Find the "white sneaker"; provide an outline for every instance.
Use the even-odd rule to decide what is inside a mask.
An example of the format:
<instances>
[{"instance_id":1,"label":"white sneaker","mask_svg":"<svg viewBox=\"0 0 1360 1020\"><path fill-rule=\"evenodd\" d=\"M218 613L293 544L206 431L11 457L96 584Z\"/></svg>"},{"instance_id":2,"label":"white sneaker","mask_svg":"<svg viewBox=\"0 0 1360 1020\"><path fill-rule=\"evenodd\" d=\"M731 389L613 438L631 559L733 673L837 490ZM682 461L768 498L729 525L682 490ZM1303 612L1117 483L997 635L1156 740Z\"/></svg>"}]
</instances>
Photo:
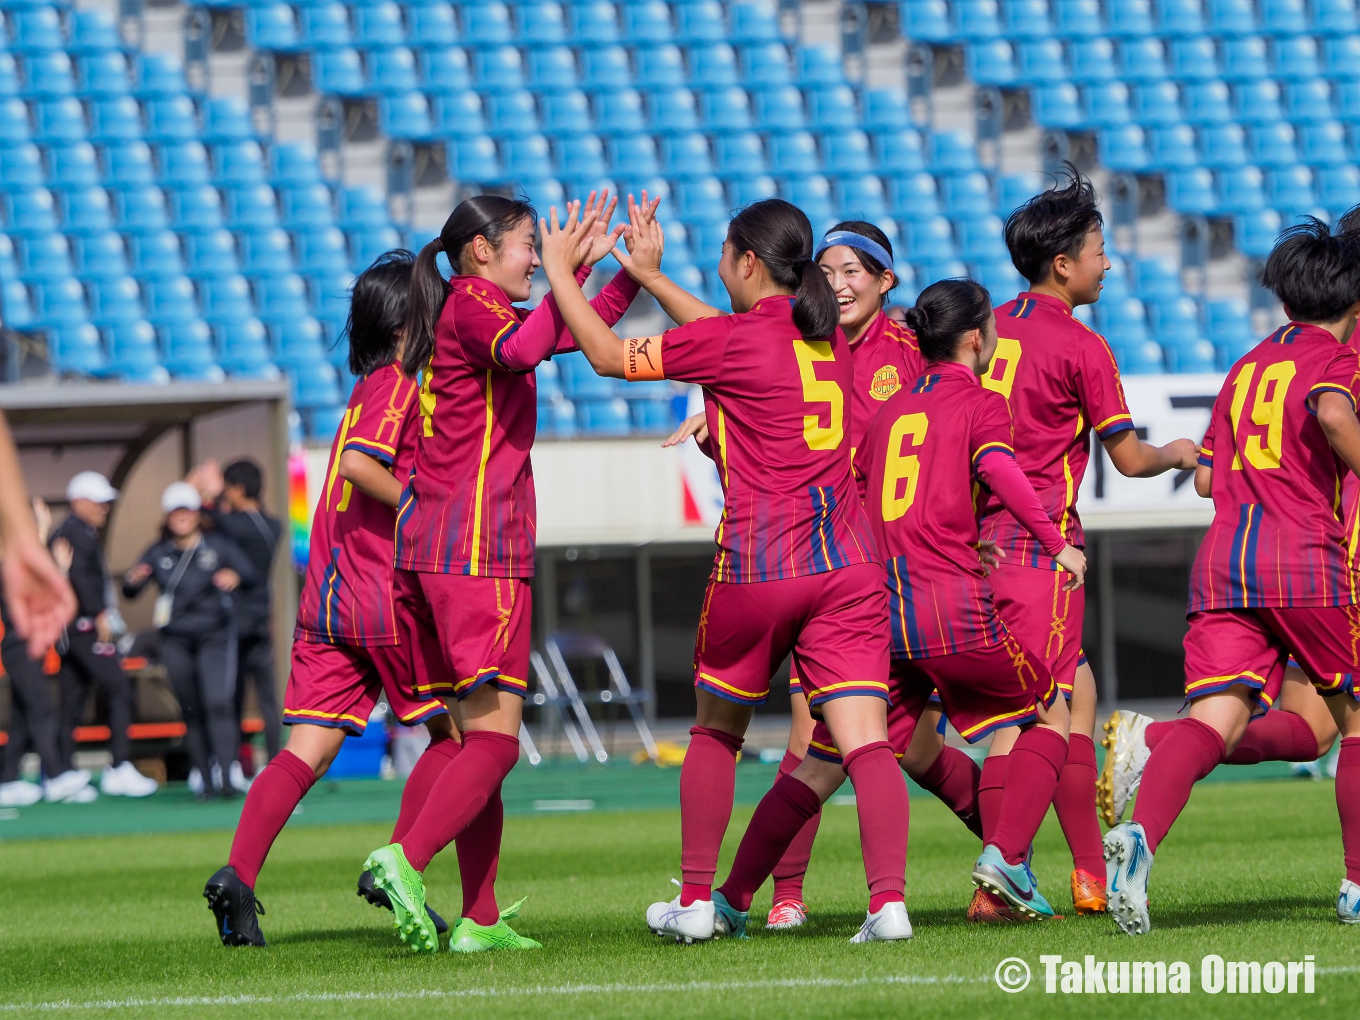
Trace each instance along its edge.
<instances>
[{"instance_id":1,"label":"white sneaker","mask_svg":"<svg viewBox=\"0 0 1360 1020\"><path fill-rule=\"evenodd\" d=\"M190 770L187 777L187 784L190 791L197 796L204 792L204 781L201 771L195 767Z\"/></svg>"},{"instance_id":2,"label":"white sneaker","mask_svg":"<svg viewBox=\"0 0 1360 1020\"><path fill-rule=\"evenodd\" d=\"M1151 717L1133 712L1116 710L1104 725L1106 736L1102 742L1106 752L1105 762L1097 784L1097 805L1107 825L1113 827L1122 820L1129 801L1138 788L1150 752L1145 739L1146 727L1154 721Z\"/></svg>"},{"instance_id":3,"label":"white sneaker","mask_svg":"<svg viewBox=\"0 0 1360 1020\"><path fill-rule=\"evenodd\" d=\"M229 783L232 788L243 794L248 792L251 786L252 781L247 779L244 775L243 767L239 761L233 761L230 766L228 771Z\"/></svg>"},{"instance_id":4,"label":"white sneaker","mask_svg":"<svg viewBox=\"0 0 1360 1020\"><path fill-rule=\"evenodd\" d=\"M105 769L100 779L100 791L107 795L124 796L137 798L149 796L157 791L159 785L155 780L140 773L130 761L125 761L115 768Z\"/></svg>"},{"instance_id":5,"label":"white sneaker","mask_svg":"<svg viewBox=\"0 0 1360 1020\"><path fill-rule=\"evenodd\" d=\"M785 930L799 927L805 924L807 920L807 909L805 904L798 900L783 900L773 905L768 915L765 927L769 930Z\"/></svg>"},{"instance_id":6,"label":"white sneaker","mask_svg":"<svg viewBox=\"0 0 1360 1020\"><path fill-rule=\"evenodd\" d=\"M1336 909L1338 918L1342 923L1354 925L1360 924L1360 886L1348 880L1343 879L1337 901Z\"/></svg>"},{"instance_id":7,"label":"white sneaker","mask_svg":"<svg viewBox=\"0 0 1360 1020\"><path fill-rule=\"evenodd\" d=\"M64 802L72 802L71 799L85 789L93 789L89 786L90 774L87 770L68 770L55 777L48 779L44 784L44 797L49 803Z\"/></svg>"},{"instance_id":8,"label":"white sneaker","mask_svg":"<svg viewBox=\"0 0 1360 1020\"><path fill-rule=\"evenodd\" d=\"M65 799L62 803L71 804L86 804L94 802L98 799L99 793L93 784L87 784L77 790Z\"/></svg>"},{"instance_id":9,"label":"white sneaker","mask_svg":"<svg viewBox=\"0 0 1360 1020\"><path fill-rule=\"evenodd\" d=\"M0 807L26 807L32 805L43 799L43 791L41 785L21 780L16 780L0 784Z\"/></svg>"},{"instance_id":10,"label":"white sneaker","mask_svg":"<svg viewBox=\"0 0 1360 1020\"><path fill-rule=\"evenodd\" d=\"M868 914L860 930L850 941L857 944L874 941L895 940L904 940L912 938L913 931L904 902L891 902L886 904L876 913Z\"/></svg>"},{"instance_id":11,"label":"white sneaker","mask_svg":"<svg viewBox=\"0 0 1360 1020\"><path fill-rule=\"evenodd\" d=\"M681 906L679 895L673 901L653 903L647 910L647 925L657 936L674 938L678 942L710 941L715 936L715 908L712 900L695 901L688 906Z\"/></svg>"}]
</instances>

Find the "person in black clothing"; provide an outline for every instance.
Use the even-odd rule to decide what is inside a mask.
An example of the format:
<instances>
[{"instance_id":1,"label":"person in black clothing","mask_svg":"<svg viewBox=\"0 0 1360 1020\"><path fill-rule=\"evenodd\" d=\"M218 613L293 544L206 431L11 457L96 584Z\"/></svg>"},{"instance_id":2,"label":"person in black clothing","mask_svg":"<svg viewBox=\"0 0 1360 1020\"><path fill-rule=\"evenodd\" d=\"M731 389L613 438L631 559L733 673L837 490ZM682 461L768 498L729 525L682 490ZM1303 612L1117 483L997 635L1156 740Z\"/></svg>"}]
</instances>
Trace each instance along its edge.
<instances>
[{"instance_id":1,"label":"person in black clothing","mask_svg":"<svg viewBox=\"0 0 1360 1020\"><path fill-rule=\"evenodd\" d=\"M118 493L101 473L85 470L72 477L66 489L71 513L53 530L48 543L58 560L69 560L68 578L77 597L77 616L57 646L62 658L59 752L68 769L73 767L75 747L74 729L79 725L92 686L96 688L108 714L112 767L103 772L99 789L109 795L148 796L158 788L155 781L140 774L131 762L128 728L132 721L134 692L131 680L122 669L115 642L123 627L104 553L100 531L105 525Z\"/></svg>"},{"instance_id":2,"label":"person in black clothing","mask_svg":"<svg viewBox=\"0 0 1360 1020\"><path fill-rule=\"evenodd\" d=\"M218 533L201 530L201 500L196 489L184 481L168 486L161 500L166 519L163 539L149 547L137 564L123 576L123 593L131 599L153 580L160 590L152 619L159 631L158 655L168 674L187 727L186 744L192 764L203 780L202 799L235 793L226 777L238 747L238 727L233 705L237 646L231 593L242 585L258 581L253 566L234 543ZM221 784L213 782L209 749L221 768Z\"/></svg>"},{"instance_id":3,"label":"person in black clothing","mask_svg":"<svg viewBox=\"0 0 1360 1020\"><path fill-rule=\"evenodd\" d=\"M253 683L262 719L267 754L271 761L280 751L282 719L275 681L271 632L270 579L273 561L282 533L282 523L261 508L263 475L258 463L245 458L233 461L219 472L214 461L206 462L188 476L209 508L208 515L215 528L236 543L254 568L257 580L252 585L243 584L233 595L239 652L235 705L238 722L242 715L248 677Z\"/></svg>"}]
</instances>

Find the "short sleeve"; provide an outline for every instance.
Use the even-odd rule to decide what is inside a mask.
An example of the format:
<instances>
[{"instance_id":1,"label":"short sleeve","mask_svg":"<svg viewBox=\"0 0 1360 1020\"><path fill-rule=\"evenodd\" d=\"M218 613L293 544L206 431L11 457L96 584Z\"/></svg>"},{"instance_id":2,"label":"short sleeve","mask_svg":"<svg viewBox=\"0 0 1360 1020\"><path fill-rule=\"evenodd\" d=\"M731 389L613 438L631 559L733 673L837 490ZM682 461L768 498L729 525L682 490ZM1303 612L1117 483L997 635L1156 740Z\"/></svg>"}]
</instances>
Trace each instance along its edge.
<instances>
[{"instance_id":1,"label":"short sleeve","mask_svg":"<svg viewBox=\"0 0 1360 1020\"><path fill-rule=\"evenodd\" d=\"M1115 357L1107 342L1100 335L1092 334L1082 338L1078 372L1076 381L1079 397L1086 417L1101 440L1105 440L1122 431L1133 429L1134 425L1123 389Z\"/></svg>"},{"instance_id":2,"label":"short sleeve","mask_svg":"<svg viewBox=\"0 0 1360 1020\"><path fill-rule=\"evenodd\" d=\"M353 403L348 413L348 426L341 452L355 451L368 455L390 468L395 460L403 421L414 406L417 389L415 382L404 377L395 366L389 364L364 379L358 401Z\"/></svg>"},{"instance_id":3,"label":"short sleeve","mask_svg":"<svg viewBox=\"0 0 1360 1020\"><path fill-rule=\"evenodd\" d=\"M1013 424L1008 405L1004 397L995 391L983 390L983 398L977 402L971 425L969 441L970 461L974 473L984 457L997 454L1015 457L1013 446Z\"/></svg>"},{"instance_id":4,"label":"short sleeve","mask_svg":"<svg viewBox=\"0 0 1360 1020\"><path fill-rule=\"evenodd\" d=\"M446 305L445 316L452 308L457 339L468 362L478 368L506 370L506 366L499 360L498 354L501 348L520 328L522 321L520 310L503 300L499 290L492 291L484 283L462 277L457 281Z\"/></svg>"},{"instance_id":5,"label":"short sleeve","mask_svg":"<svg viewBox=\"0 0 1360 1020\"><path fill-rule=\"evenodd\" d=\"M1216 401L1207 427L1201 443L1201 448L1198 457L1198 465L1210 468L1214 466L1213 455L1215 426L1218 420L1219 403L1222 399L1221 395Z\"/></svg>"},{"instance_id":6,"label":"short sleeve","mask_svg":"<svg viewBox=\"0 0 1360 1020\"><path fill-rule=\"evenodd\" d=\"M625 381L641 381L669 379L710 386L719 381L731 328L731 316L715 316L698 319L670 330L659 336L633 338L625 341L624 376Z\"/></svg>"},{"instance_id":7,"label":"short sleeve","mask_svg":"<svg viewBox=\"0 0 1360 1020\"><path fill-rule=\"evenodd\" d=\"M1317 398L1324 392L1338 392L1345 396L1350 404L1352 411L1356 410L1357 396L1360 392L1360 360L1354 350L1348 347L1339 345L1337 350L1310 389L1307 398L1307 408L1316 415Z\"/></svg>"}]
</instances>

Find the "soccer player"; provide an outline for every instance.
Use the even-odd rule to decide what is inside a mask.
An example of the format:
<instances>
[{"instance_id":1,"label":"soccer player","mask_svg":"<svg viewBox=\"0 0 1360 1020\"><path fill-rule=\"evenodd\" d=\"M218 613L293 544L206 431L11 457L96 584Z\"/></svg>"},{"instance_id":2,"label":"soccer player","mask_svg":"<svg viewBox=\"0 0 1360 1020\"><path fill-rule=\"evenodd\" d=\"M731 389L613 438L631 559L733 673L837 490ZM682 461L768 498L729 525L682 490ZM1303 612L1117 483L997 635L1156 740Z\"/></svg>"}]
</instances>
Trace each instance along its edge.
<instances>
[{"instance_id":1,"label":"soccer player","mask_svg":"<svg viewBox=\"0 0 1360 1020\"><path fill-rule=\"evenodd\" d=\"M597 373L628 380L677 379L701 384L725 498L715 565L705 598L694 652L697 717L681 774L683 884L676 900L651 905L646 921L653 932L685 941L744 935L747 916L711 888L722 838L731 816L737 754L755 705L768 698L771 673L791 652L809 702L847 749L844 766L857 790L869 901L868 918L854 941L910 938L911 928L904 902L907 789L886 737L887 677L886 597L851 474L852 405L845 396L855 382L834 294L813 256L813 234L805 214L786 202L772 198L744 208L730 222L718 269L735 313L723 316L674 285L660 271L661 229L630 201L631 271L679 325L662 336L621 340L591 312L572 277L572 256L590 223L571 210L565 226L544 227L544 264L565 319Z\"/></svg>"},{"instance_id":2,"label":"soccer player","mask_svg":"<svg viewBox=\"0 0 1360 1020\"><path fill-rule=\"evenodd\" d=\"M535 212L524 202L485 194L459 203L436 238L421 250L414 267L402 365L408 379L420 374L418 446L398 508L395 555L397 610L435 638L450 676L418 683L417 692L456 705L463 748L434 780L427 800L402 837L370 854L366 867L394 907L399 937L419 952L435 952L439 943L426 915L423 873L435 854L457 838L495 865L502 835L497 808L495 826L478 826L489 806L498 805L501 784L517 760L528 665L531 615L530 582L534 568L535 501L530 454L537 421L535 366L574 345L551 298L529 312L513 304L528 299L537 266ZM540 944L513 931L497 906L493 880L470 891L465 875L462 915L450 937L451 952L539 948ZM580 279L613 248L622 230L607 230L614 203L592 193L588 207L597 218L578 258ZM592 302L611 323L621 318L640 288L622 272ZM443 252L457 273L446 283L435 260Z\"/></svg>"},{"instance_id":3,"label":"soccer player","mask_svg":"<svg viewBox=\"0 0 1360 1020\"><path fill-rule=\"evenodd\" d=\"M1324 222L1313 219L1283 232L1267 260L1261 282L1278 297L1291 321L1234 363L1212 411L1195 478L1196 491L1214 499L1215 518L1200 547L1192 575L1187 632L1185 688L1190 710L1158 744L1147 762L1132 820L1105 834L1111 912L1126 934L1148 932L1147 884L1154 857L1194 786L1237 746L1254 712L1271 704L1278 695L1289 649L1327 701L1343 739L1337 777L1337 797L1347 871L1336 908L1343 921L1360 920L1353 905L1360 893L1360 773L1354 753L1360 745L1360 702L1354 674L1360 658L1360 612L1353 549L1347 549L1338 503L1345 471L1360 472L1360 425L1354 411L1360 384L1360 357L1347 345L1360 315L1360 244L1354 234L1333 234Z\"/></svg>"},{"instance_id":4,"label":"soccer player","mask_svg":"<svg viewBox=\"0 0 1360 1020\"><path fill-rule=\"evenodd\" d=\"M291 728L286 746L259 775L248 793L226 865L210 878L204 890L224 945L265 945L256 918L255 881L272 844L297 805L333 762L347 734L362 734L380 695L405 726L424 722L432 739L405 783L394 839L404 834L440 772L459 752L458 735L443 704L415 696L415 683L442 674L438 649L394 610L392 587L395 507L414 456L417 384L401 372L398 364L414 255L398 250L382 256L355 280L347 328L350 371L358 377L332 448L324 488L314 516L307 575L301 595L283 716ZM489 863L474 853L461 854L465 883L485 880ZM365 871L358 892L375 905L391 907ZM442 932L447 925L431 911L431 922Z\"/></svg>"},{"instance_id":5,"label":"soccer player","mask_svg":"<svg viewBox=\"0 0 1360 1020\"><path fill-rule=\"evenodd\" d=\"M973 870L974 883L1000 896L1017 915L1036 920L1054 917L1025 862L1029 846L1045 814L1067 754L1068 711L1045 664L1016 638L997 614L980 557L975 489L980 484L1007 508L1063 570L1075 575L1064 586L1072 590L1084 581L1085 557L1060 536L1013 457L1011 419L1005 400L979 385L996 349L995 321L987 290L971 280L944 280L927 287L907 316L927 363L921 375L888 400L869 428L855 456L856 475L863 483L864 505L885 563L892 651L890 731L907 739L936 689L958 732L972 743L1008 726L1023 729L1013 743L1000 816ZM755 813L721 893L737 909L747 906L783 846L810 809L833 794L845 778L827 754L811 754L791 775L780 778ZM835 755L820 727L812 742Z\"/></svg>"},{"instance_id":6,"label":"soccer player","mask_svg":"<svg viewBox=\"0 0 1360 1020\"><path fill-rule=\"evenodd\" d=\"M983 385L1008 399L1016 427L1015 456L1065 540L1082 549L1085 541L1075 502L1089 456L1089 435L1094 430L1116 470L1127 476L1150 477L1175 468L1194 468L1196 446L1187 438L1157 448L1137 438L1114 357L1106 342L1072 315L1073 307L1097 302L1109 262L1105 256L1102 220L1091 183L1068 164L1065 184L1035 196L1008 217L1005 236L1014 264L1030 288L996 310L999 347ZM1077 913L1102 912L1106 902L1095 796L1095 681L1089 666L1079 664L1085 589L1066 590L1053 558L1043 552L1031 534L993 496L984 505L981 533L1004 554L990 578L1000 616L1023 643L1041 656L1072 706L1070 751L1055 794L1054 807L1073 854L1072 895ZM985 839L1004 778L1011 730L996 736L980 780L979 797ZM979 892L969 913L976 919L991 919L998 908Z\"/></svg>"}]
</instances>

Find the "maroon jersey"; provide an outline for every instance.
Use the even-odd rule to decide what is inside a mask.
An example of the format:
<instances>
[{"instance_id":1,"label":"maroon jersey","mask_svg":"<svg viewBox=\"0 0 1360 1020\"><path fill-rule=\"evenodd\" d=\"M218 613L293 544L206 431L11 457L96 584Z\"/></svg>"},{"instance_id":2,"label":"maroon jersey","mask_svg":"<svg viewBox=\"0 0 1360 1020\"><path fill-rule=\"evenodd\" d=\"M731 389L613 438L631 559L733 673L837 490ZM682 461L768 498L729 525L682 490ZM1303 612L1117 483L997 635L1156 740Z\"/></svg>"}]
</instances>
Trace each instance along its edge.
<instances>
[{"instance_id":1,"label":"maroon jersey","mask_svg":"<svg viewBox=\"0 0 1360 1020\"><path fill-rule=\"evenodd\" d=\"M1320 327L1290 322L1234 363L1215 403L1199 462L1214 468L1212 482L1215 518L1197 553L1191 580L1189 612L1256 607L1311 607L1355 604L1358 600L1355 567L1342 520L1342 482L1349 471L1330 446L1315 418L1317 396L1330 390L1344 394L1354 408L1360 388L1360 357Z\"/></svg>"},{"instance_id":2,"label":"maroon jersey","mask_svg":"<svg viewBox=\"0 0 1360 1020\"><path fill-rule=\"evenodd\" d=\"M980 385L977 375L961 364L932 364L920 378L891 398L870 426L855 456L856 471L866 479L865 508L887 573L893 657L915 659L997 645L1005 632L993 607L993 597L976 549L979 538L975 481L979 463L988 456L1013 456L1011 417L1004 398Z\"/></svg>"},{"instance_id":3,"label":"maroon jersey","mask_svg":"<svg viewBox=\"0 0 1360 1020\"><path fill-rule=\"evenodd\" d=\"M877 413L891 397L905 387L909 387L924 373L926 364L911 330L880 312L850 349L854 370L850 442L853 454Z\"/></svg>"},{"instance_id":4,"label":"maroon jersey","mask_svg":"<svg viewBox=\"0 0 1360 1020\"><path fill-rule=\"evenodd\" d=\"M625 377L631 380L670 378L702 385L711 444L726 502L715 538L719 549L711 578L725 582L754 582L803 576L876 560L851 473L852 402L845 395L854 388L854 370L845 337L839 328L828 339L804 340L792 320L792 298L779 296L762 299L749 312L699 319L657 337L629 339L625 354Z\"/></svg>"},{"instance_id":5,"label":"maroon jersey","mask_svg":"<svg viewBox=\"0 0 1360 1020\"><path fill-rule=\"evenodd\" d=\"M307 573L300 600L294 637L307 641L358 646L378 646L399 644L394 617L392 583L395 509L361 492L339 476L340 455L351 449L371 456L390 468L396 477L406 476L414 456L413 434L406 423L415 419L417 383L403 376L396 364L389 364L357 380L328 461L325 486L313 518Z\"/></svg>"},{"instance_id":6,"label":"maroon jersey","mask_svg":"<svg viewBox=\"0 0 1360 1020\"><path fill-rule=\"evenodd\" d=\"M1088 462L1091 430L1102 440L1134 427L1113 353L1104 338L1072 316L1071 310L1061 299L1027 292L996 309L998 349L982 385L1006 398L1018 427L1015 451L1019 463L1035 489L1045 509L1067 542L1083 548L1084 536L1076 508L1077 494ZM994 540L1007 555L1003 563L1060 570L1053 558L1044 554L1029 532L992 497L984 504L982 538Z\"/></svg>"}]
</instances>

